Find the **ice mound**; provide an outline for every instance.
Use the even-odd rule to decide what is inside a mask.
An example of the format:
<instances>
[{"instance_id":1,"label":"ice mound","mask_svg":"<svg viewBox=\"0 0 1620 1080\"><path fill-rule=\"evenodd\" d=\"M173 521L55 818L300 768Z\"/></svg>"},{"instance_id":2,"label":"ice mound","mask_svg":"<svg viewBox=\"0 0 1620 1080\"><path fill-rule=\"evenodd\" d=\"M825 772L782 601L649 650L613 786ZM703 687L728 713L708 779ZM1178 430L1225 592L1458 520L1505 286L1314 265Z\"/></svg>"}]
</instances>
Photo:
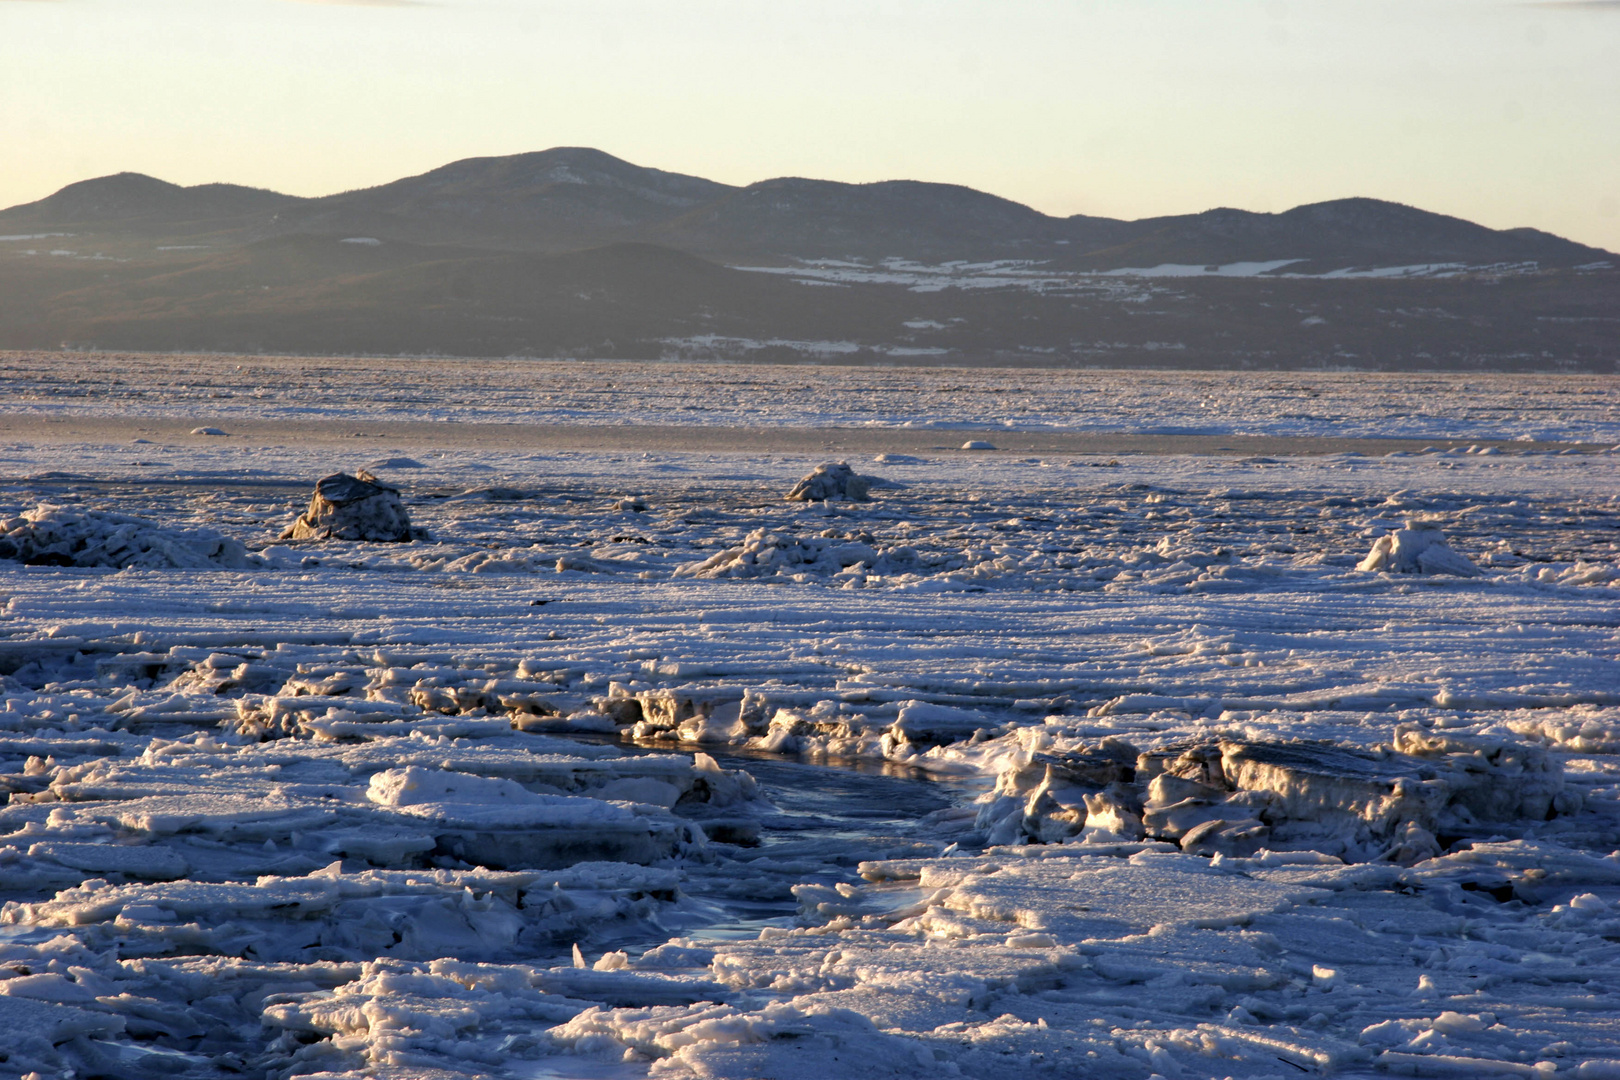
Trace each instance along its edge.
<instances>
[{"instance_id":1,"label":"ice mound","mask_svg":"<svg viewBox=\"0 0 1620 1080\"><path fill-rule=\"evenodd\" d=\"M374 480L336 472L318 481L308 509L282 533L281 539L303 540L324 539L375 542L403 542L427 538L425 532L412 526L396 489Z\"/></svg>"},{"instance_id":2,"label":"ice mound","mask_svg":"<svg viewBox=\"0 0 1620 1080\"><path fill-rule=\"evenodd\" d=\"M1446 574L1461 576L1476 576L1483 572L1469 560L1449 547L1442 531L1431 523L1410 520L1405 528L1377 539L1370 552L1357 566L1362 571L1403 573Z\"/></svg>"},{"instance_id":3,"label":"ice mound","mask_svg":"<svg viewBox=\"0 0 1620 1080\"><path fill-rule=\"evenodd\" d=\"M791 501L869 501L869 490L874 484L875 478L860 476L846 461L833 463L824 463L798 482L785 497Z\"/></svg>"},{"instance_id":4,"label":"ice mound","mask_svg":"<svg viewBox=\"0 0 1620 1080\"><path fill-rule=\"evenodd\" d=\"M1080 840L1098 842L1153 840L1171 842L1190 854L1251 855L1260 850L1309 850L1353 861L1381 860L1408 863L1440 854L1440 836L1465 836L1515 822L1538 822L1579 809L1580 797L1565 787L1562 769L1540 747L1516 742L1441 735L1413 725L1400 725L1392 745L1375 752L1315 742L1253 741L1233 738L1173 744L1132 756L1135 748L1119 740L1016 755L1007 760L975 823L991 844Z\"/></svg>"},{"instance_id":5,"label":"ice mound","mask_svg":"<svg viewBox=\"0 0 1620 1080\"><path fill-rule=\"evenodd\" d=\"M860 542L834 543L823 537L803 537L761 529L749 532L741 546L724 550L702 561L683 564L675 570L675 576L705 579L763 577L786 573L835 574L847 568L861 565L874 566L879 562L879 553L868 544Z\"/></svg>"},{"instance_id":6,"label":"ice mound","mask_svg":"<svg viewBox=\"0 0 1620 1080\"><path fill-rule=\"evenodd\" d=\"M239 542L205 529L173 529L139 517L49 505L43 505L0 524L0 557L33 565L159 569L249 569L263 564Z\"/></svg>"}]
</instances>

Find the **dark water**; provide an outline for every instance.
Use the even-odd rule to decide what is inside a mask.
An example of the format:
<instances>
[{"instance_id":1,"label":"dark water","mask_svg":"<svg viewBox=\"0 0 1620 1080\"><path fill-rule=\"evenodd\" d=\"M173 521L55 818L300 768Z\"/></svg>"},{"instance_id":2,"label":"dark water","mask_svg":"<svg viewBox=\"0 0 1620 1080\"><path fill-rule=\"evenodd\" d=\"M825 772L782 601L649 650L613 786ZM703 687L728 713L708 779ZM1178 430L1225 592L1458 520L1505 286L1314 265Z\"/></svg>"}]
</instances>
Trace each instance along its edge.
<instances>
[{"instance_id":1,"label":"dark water","mask_svg":"<svg viewBox=\"0 0 1620 1080\"><path fill-rule=\"evenodd\" d=\"M757 834L743 843L715 843L716 863L688 863L683 893L690 903L660 926L628 928L623 936L603 934L596 944L638 953L676 936L710 940L753 939L766 926L789 927L799 922L799 905L789 889L797 884L859 883L858 864L866 860L934 855L953 839L954 828L938 816L968 803L984 788L982 779L946 777L886 762L808 759L762 753L703 747L724 768L742 770L752 775L775 811L757 818ZM609 737L587 736L584 741L617 745L630 753L693 753L697 748L667 744L626 746ZM712 835L731 837L734 831L710 825ZM692 815L700 825L709 820L701 814ZM739 885L745 879L758 887L751 889Z\"/></svg>"}]
</instances>

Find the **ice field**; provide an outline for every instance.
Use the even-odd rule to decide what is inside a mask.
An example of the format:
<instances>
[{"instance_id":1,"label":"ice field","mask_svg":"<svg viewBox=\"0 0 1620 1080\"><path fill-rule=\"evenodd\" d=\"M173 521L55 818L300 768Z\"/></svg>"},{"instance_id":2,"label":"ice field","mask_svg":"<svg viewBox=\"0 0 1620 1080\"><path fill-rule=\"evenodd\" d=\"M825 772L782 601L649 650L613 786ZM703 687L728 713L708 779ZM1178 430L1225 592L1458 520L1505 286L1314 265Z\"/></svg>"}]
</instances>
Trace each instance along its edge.
<instances>
[{"instance_id":1,"label":"ice field","mask_svg":"<svg viewBox=\"0 0 1620 1080\"><path fill-rule=\"evenodd\" d=\"M0 377L7 389L3 415L57 418L182 416L215 420L360 420L606 425L811 426L1037 431L1253 434L1280 436L1594 442L1620 444L1620 391L1612 377L1304 372L1209 372L628 363L518 359L315 358L86 354L64 363L61 355L0 351Z\"/></svg>"},{"instance_id":2,"label":"ice field","mask_svg":"<svg viewBox=\"0 0 1620 1080\"><path fill-rule=\"evenodd\" d=\"M1234 1077L1620 1077L1620 452L1620 389L1584 377L1269 375L581 365L404 361L85 357L48 366L8 353L0 421L0 1052L0 1075L55 1077ZM280 540L321 476L364 469L395 488L425 541ZM783 499L827 454L726 448L736 430L802 430L878 429L876 451L847 461L872 483L869 502ZM1024 453L1008 431L1275 436L1292 453ZM617 425L619 446L488 445L482 424ZM1436 440L1388 455L1379 436ZM1333 438L1365 438L1360 450L1313 452ZM935 429L934 450L900 435Z\"/></svg>"}]
</instances>

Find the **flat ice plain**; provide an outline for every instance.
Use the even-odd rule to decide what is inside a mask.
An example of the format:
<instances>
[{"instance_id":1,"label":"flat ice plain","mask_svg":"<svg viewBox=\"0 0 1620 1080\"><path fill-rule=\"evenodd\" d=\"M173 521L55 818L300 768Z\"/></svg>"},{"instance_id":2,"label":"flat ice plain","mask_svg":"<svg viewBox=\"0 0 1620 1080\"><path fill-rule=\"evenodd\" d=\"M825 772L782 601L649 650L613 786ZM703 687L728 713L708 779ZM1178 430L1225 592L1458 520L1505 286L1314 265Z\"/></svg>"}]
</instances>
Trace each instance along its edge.
<instances>
[{"instance_id":1,"label":"flat ice plain","mask_svg":"<svg viewBox=\"0 0 1620 1080\"><path fill-rule=\"evenodd\" d=\"M1620 387L1603 378L991 371L5 354L0 357L0 540L37 564L0 560L0 900L0 1076L969 1077L1620 1076L1620 452ZM396 486L431 541L394 545L276 541L321 474L365 467ZM1364 555L1411 523L1439 529L1474 574L1360 570ZM817 464L838 457L886 481L867 503L789 503L781 495Z\"/></svg>"}]
</instances>

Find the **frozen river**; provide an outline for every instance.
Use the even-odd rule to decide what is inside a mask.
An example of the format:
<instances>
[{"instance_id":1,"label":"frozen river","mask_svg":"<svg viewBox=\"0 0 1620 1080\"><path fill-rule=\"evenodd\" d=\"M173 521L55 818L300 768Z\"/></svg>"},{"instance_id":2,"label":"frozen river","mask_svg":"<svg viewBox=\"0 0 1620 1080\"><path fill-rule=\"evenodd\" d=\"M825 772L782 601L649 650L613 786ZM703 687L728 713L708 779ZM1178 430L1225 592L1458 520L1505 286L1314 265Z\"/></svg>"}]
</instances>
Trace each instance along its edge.
<instances>
[{"instance_id":1,"label":"frozen river","mask_svg":"<svg viewBox=\"0 0 1620 1080\"><path fill-rule=\"evenodd\" d=\"M93 357L48 368L12 353L0 418L1 555L0 616L0 1074L55 1076L968 1077L1620 1076L1620 460L1613 380L992 372L212 358ZM319 475L364 467L394 486L427 540L395 544L278 540ZM868 502L786 502L782 493L833 454L883 481Z\"/></svg>"},{"instance_id":2,"label":"frozen river","mask_svg":"<svg viewBox=\"0 0 1620 1080\"><path fill-rule=\"evenodd\" d=\"M36 354L0 352L0 380L7 388L0 415L77 419L193 418L223 421L378 421L482 424L652 426L756 428L807 427L1042 432L1547 441L1620 443L1620 389L1612 376L1294 372L1180 372L1103 370L739 365L557 360L339 357L327 359L201 355Z\"/></svg>"}]
</instances>

